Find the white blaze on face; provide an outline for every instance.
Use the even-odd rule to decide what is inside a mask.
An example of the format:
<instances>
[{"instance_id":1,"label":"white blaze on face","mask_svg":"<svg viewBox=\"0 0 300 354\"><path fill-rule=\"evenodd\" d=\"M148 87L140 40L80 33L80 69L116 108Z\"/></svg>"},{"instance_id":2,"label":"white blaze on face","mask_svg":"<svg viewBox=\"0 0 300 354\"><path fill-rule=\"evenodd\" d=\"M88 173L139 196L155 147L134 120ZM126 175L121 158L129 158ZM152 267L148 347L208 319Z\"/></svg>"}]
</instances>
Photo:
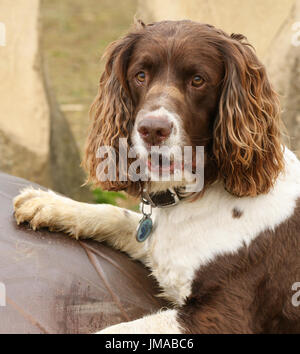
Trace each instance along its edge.
<instances>
[{"instance_id":1,"label":"white blaze on face","mask_svg":"<svg viewBox=\"0 0 300 354\"><path fill-rule=\"evenodd\" d=\"M135 147L137 152L142 156L146 156L148 153L145 143L137 130L138 124L144 119L148 117L155 119L156 118L164 116L172 123L173 127L172 131L169 137L164 141L163 145L171 148L175 146L182 146L184 136L179 132L182 132L181 125L181 120L179 116L175 113L168 110L162 106L155 110L151 111L143 109L139 111L137 115L135 124L132 135L132 142Z\"/></svg>"},{"instance_id":2,"label":"white blaze on face","mask_svg":"<svg viewBox=\"0 0 300 354\"><path fill-rule=\"evenodd\" d=\"M156 157L160 154L165 157L162 161L163 167L166 167L162 180L170 181L170 167L171 161L178 152L178 148L181 152L181 147L183 140L179 133L181 132L180 125L180 117L175 113L171 112L163 106L154 110L141 109L138 113L132 135L132 140L136 154L141 158L148 161L151 157L152 167L154 162L157 165ZM147 145L140 135L137 129L138 126L143 119L152 119L154 120L160 117L167 118L172 125L172 130L170 136L159 146L151 146ZM159 172L148 169L148 164L147 162L146 175L153 181L160 181L161 179Z\"/></svg>"},{"instance_id":3,"label":"white blaze on face","mask_svg":"<svg viewBox=\"0 0 300 354\"><path fill-rule=\"evenodd\" d=\"M203 164L200 163L197 169L197 177L192 171L192 146L185 146L187 140L182 125L181 117L177 114L168 110L168 109L163 106L152 111L144 109L140 110L137 115L135 124L132 135L132 140L135 152L140 159L149 160L151 157L151 170L146 166L146 176L148 176L152 182L172 182L172 186L182 184L191 186L191 192L197 192L202 190L203 184ZM138 126L143 119L155 119L161 117L167 118L172 124L173 128L169 137L159 146L147 146L137 129ZM201 155L200 162L204 160L203 153L203 149L200 150ZM158 154L163 158L158 163L157 159ZM160 169L156 170L154 168L160 165ZM189 147L190 149L190 154L186 154ZM182 170L184 165L184 171Z\"/></svg>"}]
</instances>

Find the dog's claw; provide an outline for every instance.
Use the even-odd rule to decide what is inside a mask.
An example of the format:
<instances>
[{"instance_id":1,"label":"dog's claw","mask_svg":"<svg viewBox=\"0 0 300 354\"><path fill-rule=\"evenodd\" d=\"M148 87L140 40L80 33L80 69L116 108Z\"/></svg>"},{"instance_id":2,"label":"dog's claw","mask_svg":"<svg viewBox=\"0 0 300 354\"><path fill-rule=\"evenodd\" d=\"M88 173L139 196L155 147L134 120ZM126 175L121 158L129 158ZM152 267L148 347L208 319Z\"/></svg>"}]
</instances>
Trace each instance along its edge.
<instances>
[{"instance_id":1,"label":"dog's claw","mask_svg":"<svg viewBox=\"0 0 300 354\"><path fill-rule=\"evenodd\" d=\"M56 198L55 195L48 192L34 189L30 187L25 189L15 198L13 202L14 210L14 216L16 220L17 226L25 222L28 222L31 228L35 231L42 225L48 226L46 222L50 222L51 218L51 208L47 210L47 213L43 212L43 208L48 205L53 204L54 199Z\"/></svg>"}]
</instances>

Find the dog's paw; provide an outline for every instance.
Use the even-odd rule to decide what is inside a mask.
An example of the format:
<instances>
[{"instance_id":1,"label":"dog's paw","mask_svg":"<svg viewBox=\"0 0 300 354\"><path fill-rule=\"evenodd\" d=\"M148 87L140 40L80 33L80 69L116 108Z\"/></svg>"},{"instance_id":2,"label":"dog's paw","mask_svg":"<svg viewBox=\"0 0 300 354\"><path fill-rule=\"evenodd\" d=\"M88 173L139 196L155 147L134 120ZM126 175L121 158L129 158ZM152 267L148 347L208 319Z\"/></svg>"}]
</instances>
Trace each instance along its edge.
<instances>
[{"instance_id":1,"label":"dog's paw","mask_svg":"<svg viewBox=\"0 0 300 354\"><path fill-rule=\"evenodd\" d=\"M58 216L59 211L62 207L61 204L60 197L53 192L49 191L43 191L39 189L33 189L32 187L28 187L21 192L18 196L14 198L13 205L14 206L15 218L18 224L25 222L29 223L33 230L43 227L47 227L51 230L59 229Z\"/></svg>"}]
</instances>

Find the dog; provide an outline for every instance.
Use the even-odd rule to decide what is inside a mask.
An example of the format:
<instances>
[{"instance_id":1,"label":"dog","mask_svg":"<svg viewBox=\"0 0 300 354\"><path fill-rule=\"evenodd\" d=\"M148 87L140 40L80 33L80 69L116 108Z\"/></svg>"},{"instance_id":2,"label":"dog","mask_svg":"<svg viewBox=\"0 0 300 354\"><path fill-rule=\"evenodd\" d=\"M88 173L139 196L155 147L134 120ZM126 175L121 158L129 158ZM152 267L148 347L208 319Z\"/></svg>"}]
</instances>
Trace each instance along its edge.
<instances>
[{"instance_id":1,"label":"dog","mask_svg":"<svg viewBox=\"0 0 300 354\"><path fill-rule=\"evenodd\" d=\"M99 91L91 109L92 120L84 160L90 181L107 190L123 190L141 197L143 214L106 204L95 205L78 202L56 194L31 188L22 191L14 200L14 210L17 223L29 222L34 230L41 227L62 231L77 239L91 239L104 242L142 262L149 268L161 287L163 296L175 306L131 322L123 323L104 329L99 333L198 333L300 333L300 311L295 300L297 285L300 279L300 163L295 155L282 143L279 101L267 77L265 68L244 36L239 34L228 34L210 25L185 20L159 22L146 25L139 20L127 35L111 44L106 51L106 66L99 83ZM203 146L204 181L201 191L185 191L188 180L174 181L133 181L129 179L99 180L106 170L100 163L105 159L96 154L100 146L111 146L119 153L118 141L122 137L142 155L147 155L153 146L180 147L191 146L194 152L197 146ZM148 168L162 173L161 164L153 166L148 162ZM195 152L190 166L195 167Z\"/></svg>"}]
</instances>

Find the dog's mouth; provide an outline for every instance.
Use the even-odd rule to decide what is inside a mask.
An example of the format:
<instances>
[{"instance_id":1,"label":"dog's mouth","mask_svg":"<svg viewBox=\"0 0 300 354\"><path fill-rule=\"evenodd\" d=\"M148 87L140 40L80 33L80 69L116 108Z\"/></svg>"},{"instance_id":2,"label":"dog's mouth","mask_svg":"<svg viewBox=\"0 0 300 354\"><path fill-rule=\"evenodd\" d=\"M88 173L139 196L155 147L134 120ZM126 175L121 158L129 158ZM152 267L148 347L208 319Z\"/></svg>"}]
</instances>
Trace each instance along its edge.
<instances>
[{"instance_id":1,"label":"dog's mouth","mask_svg":"<svg viewBox=\"0 0 300 354\"><path fill-rule=\"evenodd\" d=\"M193 160L189 163L181 159L171 158L165 156L161 154L150 154L152 155L148 156L147 163L148 171L157 175L175 175L178 173L182 173L186 169L190 170L191 172L194 170L195 166L195 162Z\"/></svg>"},{"instance_id":2,"label":"dog's mouth","mask_svg":"<svg viewBox=\"0 0 300 354\"><path fill-rule=\"evenodd\" d=\"M164 162L162 157L161 156L157 159L154 159L148 158L147 164L148 168L148 170L157 174L163 174L167 173L174 174L175 168L175 162L173 161Z\"/></svg>"}]
</instances>

